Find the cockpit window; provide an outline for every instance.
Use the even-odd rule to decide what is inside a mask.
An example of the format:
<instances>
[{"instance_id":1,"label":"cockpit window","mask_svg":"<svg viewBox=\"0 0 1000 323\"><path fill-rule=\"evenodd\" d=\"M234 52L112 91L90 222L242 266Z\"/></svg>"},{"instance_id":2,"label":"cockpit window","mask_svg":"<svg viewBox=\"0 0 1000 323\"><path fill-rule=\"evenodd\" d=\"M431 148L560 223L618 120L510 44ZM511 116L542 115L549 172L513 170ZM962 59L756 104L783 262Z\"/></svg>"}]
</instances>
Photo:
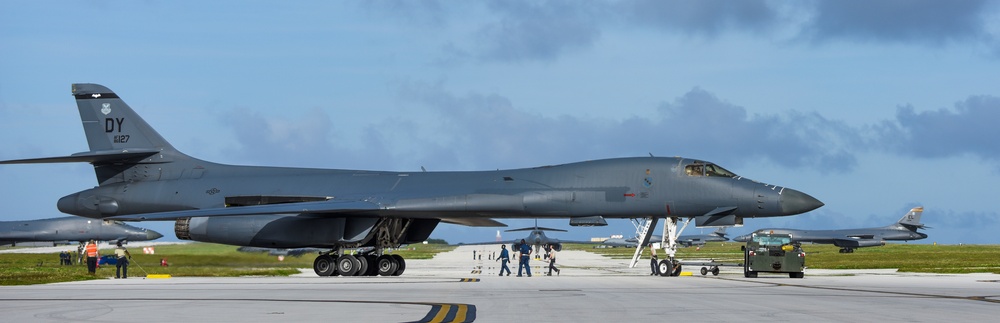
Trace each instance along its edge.
<instances>
[{"instance_id":1,"label":"cockpit window","mask_svg":"<svg viewBox=\"0 0 1000 323\"><path fill-rule=\"evenodd\" d=\"M736 177L737 175L715 164L707 163L696 162L696 163L685 166L685 173L689 176L699 176L722 177Z\"/></svg>"},{"instance_id":2,"label":"cockpit window","mask_svg":"<svg viewBox=\"0 0 1000 323\"><path fill-rule=\"evenodd\" d=\"M713 164L709 164L705 166L707 176L730 177L736 177L737 175L725 169L720 166Z\"/></svg>"}]
</instances>

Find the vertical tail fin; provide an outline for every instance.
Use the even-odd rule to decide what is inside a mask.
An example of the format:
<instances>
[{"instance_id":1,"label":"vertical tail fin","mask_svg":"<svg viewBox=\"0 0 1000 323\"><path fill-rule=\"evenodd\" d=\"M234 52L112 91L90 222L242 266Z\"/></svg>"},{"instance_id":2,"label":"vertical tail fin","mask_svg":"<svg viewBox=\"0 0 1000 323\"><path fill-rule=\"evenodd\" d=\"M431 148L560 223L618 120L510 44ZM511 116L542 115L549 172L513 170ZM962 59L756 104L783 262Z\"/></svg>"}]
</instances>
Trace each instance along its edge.
<instances>
[{"instance_id":1,"label":"vertical tail fin","mask_svg":"<svg viewBox=\"0 0 1000 323\"><path fill-rule=\"evenodd\" d=\"M722 227L720 227L712 233L720 237L726 237L726 227L724 226Z\"/></svg>"},{"instance_id":2,"label":"vertical tail fin","mask_svg":"<svg viewBox=\"0 0 1000 323\"><path fill-rule=\"evenodd\" d=\"M75 97L85 132L91 152L104 151L138 149L148 149L160 151L175 149L140 117L117 95L106 87L96 84L73 84L72 92Z\"/></svg>"},{"instance_id":3,"label":"vertical tail fin","mask_svg":"<svg viewBox=\"0 0 1000 323\"><path fill-rule=\"evenodd\" d=\"M162 178L177 178L183 173L185 164L176 161L190 161L195 160L177 151L113 92L104 86L96 84L73 84L72 93L76 99L83 126L90 150L68 156L0 161L1 164L87 162L93 164L98 181L101 186L120 182L158 180Z\"/></svg>"},{"instance_id":4,"label":"vertical tail fin","mask_svg":"<svg viewBox=\"0 0 1000 323\"><path fill-rule=\"evenodd\" d=\"M924 227L924 226L920 221L921 216L923 211L923 207L914 207L905 215L897 223L912 229Z\"/></svg>"}]
</instances>

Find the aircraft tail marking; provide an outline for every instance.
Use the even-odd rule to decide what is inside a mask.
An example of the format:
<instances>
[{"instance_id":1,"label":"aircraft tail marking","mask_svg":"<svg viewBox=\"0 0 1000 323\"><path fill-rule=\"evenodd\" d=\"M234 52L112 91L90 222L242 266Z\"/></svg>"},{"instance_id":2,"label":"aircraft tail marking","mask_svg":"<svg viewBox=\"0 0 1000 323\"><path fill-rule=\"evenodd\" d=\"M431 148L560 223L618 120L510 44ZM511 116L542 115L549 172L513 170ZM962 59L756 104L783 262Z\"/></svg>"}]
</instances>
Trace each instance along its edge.
<instances>
[{"instance_id":1,"label":"aircraft tail marking","mask_svg":"<svg viewBox=\"0 0 1000 323\"><path fill-rule=\"evenodd\" d=\"M4 161L1 164L88 162L94 165L99 185L128 181L157 180L165 173L168 178L180 176L185 165L167 166L167 163L194 159L179 152L140 117L116 94L106 87L96 84L82 83L72 85L72 93L76 99L81 119L90 150L68 156L25 159ZM155 174L149 176L151 169L132 169L136 167L148 167L151 164L160 164L155 170Z\"/></svg>"},{"instance_id":2,"label":"aircraft tail marking","mask_svg":"<svg viewBox=\"0 0 1000 323\"><path fill-rule=\"evenodd\" d=\"M172 146L139 116L117 95L106 87L96 84L73 84L72 92L75 97L89 146L92 152L117 150L140 149L175 150Z\"/></svg>"},{"instance_id":3,"label":"aircraft tail marking","mask_svg":"<svg viewBox=\"0 0 1000 323\"><path fill-rule=\"evenodd\" d=\"M917 207L913 208L897 222L902 225L903 225L912 230L918 228L923 228L925 227L920 221L921 216L923 211L923 207Z\"/></svg>"}]
</instances>

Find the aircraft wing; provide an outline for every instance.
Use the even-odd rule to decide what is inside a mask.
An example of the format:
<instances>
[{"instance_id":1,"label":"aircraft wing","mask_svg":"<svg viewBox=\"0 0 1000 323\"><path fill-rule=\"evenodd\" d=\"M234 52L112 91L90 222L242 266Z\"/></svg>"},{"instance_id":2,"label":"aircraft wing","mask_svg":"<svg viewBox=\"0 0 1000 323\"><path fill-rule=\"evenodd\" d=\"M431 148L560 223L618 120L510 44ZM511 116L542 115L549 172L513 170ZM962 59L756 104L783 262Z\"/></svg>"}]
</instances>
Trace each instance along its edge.
<instances>
[{"instance_id":1,"label":"aircraft wing","mask_svg":"<svg viewBox=\"0 0 1000 323\"><path fill-rule=\"evenodd\" d=\"M165 221L191 217L260 215L267 214L327 214L376 212L382 210L378 205L369 202L356 200L326 200L320 201L273 204L188 210L126 215L110 217L109 219L129 221ZM450 217L446 215L436 215L432 217L440 218L442 222L470 226L505 227L507 225L487 217ZM415 215L414 218L427 218L427 215Z\"/></svg>"},{"instance_id":2,"label":"aircraft wing","mask_svg":"<svg viewBox=\"0 0 1000 323\"><path fill-rule=\"evenodd\" d=\"M497 221L490 218L481 218L459 217L450 218L448 217L442 217L442 222L476 227L506 227L507 225L503 223Z\"/></svg>"},{"instance_id":3,"label":"aircraft wing","mask_svg":"<svg viewBox=\"0 0 1000 323\"><path fill-rule=\"evenodd\" d=\"M353 200L328 200L324 201L273 204L233 207L213 208L190 210L135 214L110 217L110 219L129 221L140 221L173 220L190 217L223 216L258 215L269 214L308 214L331 213L345 213L371 211L379 210L378 206L369 202Z\"/></svg>"}]
</instances>

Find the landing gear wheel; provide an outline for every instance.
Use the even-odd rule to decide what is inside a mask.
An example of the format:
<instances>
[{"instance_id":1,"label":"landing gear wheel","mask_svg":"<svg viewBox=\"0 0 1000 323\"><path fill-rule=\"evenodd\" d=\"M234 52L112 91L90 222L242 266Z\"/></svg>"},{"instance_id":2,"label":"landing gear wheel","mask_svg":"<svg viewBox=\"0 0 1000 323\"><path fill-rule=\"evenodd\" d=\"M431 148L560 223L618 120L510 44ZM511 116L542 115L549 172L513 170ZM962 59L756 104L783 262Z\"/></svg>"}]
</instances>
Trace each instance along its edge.
<instances>
[{"instance_id":1,"label":"landing gear wheel","mask_svg":"<svg viewBox=\"0 0 1000 323\"><path fill-rule=\"evenodd\" d=\"M405 262L403 257L393 254L395 255L391 255L396 261L398 264L396 271L391 275L396 276L400 276L404 271L406 267Z\"/></svg>"},{"instance_id":2,"label":"landing gear wheel","mask_svg":"<svg viewBox=\"0 0 1000 323\"><path fill-rule=\"evenodd\" d=\"M369 263L367 257L362 255L358 255L360 256L355 256L359 264L358 271L355 275L356 276L364 276L367 274L369 267Z\"/></svg>"},{"instance_id":3,"label":"landing gear wheel","mask_svg":"<svg viewBox=\"0 0 1000 323\"><path fill-rule=\"evenodd\" d=\"M337 270L344 276L353 276L359 271L360 263L354 256L350 255L342 255L337 260Z\"/></svg>"},{"instance_id":4,"label":"landing gear wheel","mask_svg":"<svg viewBox=\"0 0 1000 323\"><path fill-rule=\"evenodd\" d=\"M664 276L665 277L669 276L672 271L672 266L671 262L666 259L664 259L659 262L657 270L659 272L660 276Z\"/></svg>"},{"instance_id":5,"label":"landing gear wheel","mask_svg":"<svg viewBox=\"0 0 1000 323\"><path fill-rule=\"evenodd\" d=\"M322 277L326 277L336 275L337 266L335 265L333 257L326 255L319 255L314 261L314 270L317 275Z\"/></svg>"},{"instance_id":6,"label":"landing gear wheel","mask_svg":"<svg viewBox=\"0 0 1000 323\"><path fill-rule=\"evenodd\" d=\"M364 257L366 257L368 262L368 269L366 273L366 276L376 276L378 275L378 271L377 262L378 256L372 255L368 255Z\"/></svg>"},{"instance_id":7,"label":"landing gear wheel","mask_svg":"<svg viewBox=\"0 0 1000 323\"><path fill-rule=\"evenodd\" d=\"M710 271L713 275L714 276L718 276L720 271L718 267L719 266L714 266Z\"/></svg>"},{"instance_id":8,"label":"landing gear wheel","mask_svg":"<svg viewBox=\"0 0 1000 323\"><path fill-rule=\"evenodd\" d=\"M680 276L680 274L682 270L682 266L679 264L677 264L676 267L672 268L674 269L672 273L671 272L671 276L675 277Z\"/></svg>"},{"instance_id":9,"label":"landing gear wheel","mask_svg":"<svg viewBox=\"0 0 1000 323\"><path fill-rule=\"evenodd\" d=\"M703 276L707 275L708 271L709 270L705 267L702 267L700 270L701 275Z\"/></svg>"},{"instance_id":10,"label":"landing gear wheel","mask_svg":"<svg viewBox=\"0 0 1000 323\"><path fill-rule=\"evenodd\" d=\"M397 262L395 258L390 255L382 255L377 258L376 263L377 271L378 275L385 276L391 276L396 272L399 267L399 263Z\"/></svg>"}]
</instances>

